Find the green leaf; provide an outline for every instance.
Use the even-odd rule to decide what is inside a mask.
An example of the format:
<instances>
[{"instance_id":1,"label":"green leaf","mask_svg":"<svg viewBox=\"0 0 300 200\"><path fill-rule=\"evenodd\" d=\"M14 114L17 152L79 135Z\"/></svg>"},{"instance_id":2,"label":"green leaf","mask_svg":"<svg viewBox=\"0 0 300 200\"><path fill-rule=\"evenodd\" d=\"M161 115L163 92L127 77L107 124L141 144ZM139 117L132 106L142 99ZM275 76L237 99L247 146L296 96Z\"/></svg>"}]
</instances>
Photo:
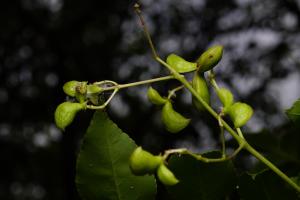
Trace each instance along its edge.
<instances>
[{"instance_id":1,"label":"green leaf","mask_svg":"<svg viewBox=\"0 0 300 200\"><path fill-rule=\"evenodd\" d=\"M155 198L156 190L156 184L154 176L136 176L131 173L129 166L129 158L136 146L133 140L129 138L129 136L121 131L108 117L104 112L95 112L94 116L88 129L84 137L80 152L77 161L77 167L76 182L78 190L82 198L86 200L149 200Z\"/></svg>"},{"instance_id":2,"label":"green leaf","mask_svg":"<svg viewBox=\"0 0 300 200\"><path fill-rule=\"evenodd\" d=\"M296 192L291 188L288 188L288 187L283 180L282 180L275 174L272 171L268 170L257 174L252 175L248 174L243 174L239 179L239 184L238 191L240 195L243 200L280 200L287 199L291 200L298 199Z\"/></svg>"},{"instance_id":3,"label":"green leaf","mask_svg":"<svg viewBox=\"0 0 300 200\"><path fill-rule=\"evenodd\" d=\"M296 121L300 119L300 100L299 98L296 102L295 101L293 105L290 109L286 110L286 114L288 115L289 119L293 120L291 121Z\"/></svg>"},{"instance_id":4,"label":"green leaf","mask_svg":"<svg viewBox=\"0 0 300 200\"><path fill-rule=\"evenodd\" d=\"M217 200L224 199L228 195L235 189L236 183L236 175L231 161L222 162L218 163L204 163L195 159L192 157L187 155L181 156L175 156L175 155L170 158L169 163L169 169L173 172L180 182L176 185L168 188L169 191L176 200L188 199L191 200ZM220 153L215 151L203 155L209 157L220 157Z\"/></svg>"}]
</instances>

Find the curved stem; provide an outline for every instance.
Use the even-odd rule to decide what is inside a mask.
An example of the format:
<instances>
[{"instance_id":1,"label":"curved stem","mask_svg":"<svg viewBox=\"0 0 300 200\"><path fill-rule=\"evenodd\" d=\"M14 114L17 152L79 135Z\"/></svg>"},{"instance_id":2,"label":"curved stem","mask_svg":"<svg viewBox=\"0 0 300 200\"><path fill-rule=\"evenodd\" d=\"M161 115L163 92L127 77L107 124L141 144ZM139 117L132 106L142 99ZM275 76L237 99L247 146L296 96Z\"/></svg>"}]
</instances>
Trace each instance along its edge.
<instances>
[{"instance_id":1,"label":"curved stem","mask_svg":"<svg viewBox=\"0 0 300 200\"><path fill-rule=\"evenodd\" d=\"M166 98L170 99L174 96L176 92L184 88L184 86L182 85L180 86L179 86L169 91L168 97Z\"/></svg>"},{"instance_id":2,"label":"curved stem","mask_svg":"<svg viewBox=\"0 0 300 200\"><path fill-rule=\"evenodd\" d=\"M124 84L116 84L113 86L107 87L102 89L104 90L101 91L106 91L115 90L117 87L117 89L121 89L131 87L140 85L153 83L156 82L168 80L173 79L175 79L173 75L169 75L167 76L156 78L140 81ZM102 81L100 82L96 82L93 84L97 84L97 85L105 83Z\"/></svg>"}]
</instances>

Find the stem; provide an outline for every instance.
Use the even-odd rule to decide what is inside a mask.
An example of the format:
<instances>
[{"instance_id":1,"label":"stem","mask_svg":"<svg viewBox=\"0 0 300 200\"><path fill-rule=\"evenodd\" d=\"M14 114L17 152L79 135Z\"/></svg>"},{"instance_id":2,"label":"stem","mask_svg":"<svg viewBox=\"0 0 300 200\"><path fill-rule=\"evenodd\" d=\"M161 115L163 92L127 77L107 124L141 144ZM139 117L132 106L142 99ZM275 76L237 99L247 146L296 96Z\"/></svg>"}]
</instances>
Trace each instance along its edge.
<instances>
[{"instance_id":1,"label":"stem","mask_svg":"<svg viewBox=\"0 0 300 200\"><path fill-rule=\"evenodd\" d=\"M131 83L123 84L117 84L113 86L104 88L103 89L102 91L108 91L117 89L121 89L131 87L145 84L149 84L155 82L163 81L167 80L174 79L174 76L173 75L169 75L167 76L156 78L140 81L135 82ZM98 84L103 83L102 81L100 82L96 82L93 84Z\"/></svg>"},{"instance_id":2,"label":"stem","mask_svg":"<svg viewBox=\"0 0 300 200\"><path fill-rule=\"evenodd\" d=\"M298 192L300 192L300 186L298 185L292 180L284 173L262 155L251 146L247 143L248 144L245 144L244 148L249 152L255 157L266 165L274 172L291 186Z\"/></svg>"},{"instance_id":3,"label":"stem","mask_svg":"<svg viewBox=\"0 0 300 200\"><path fill-rule=\"evenodd\" d=\"M219 89L219 87L215 79L215 75L213 71L214 70L210 70L208 73L210 74L208 76L211 84L217 92Z\"/></svg>"},{"instance_id":4,"label":"stem","mask_svg":"<svg viewBox=\"0 0 300 200\"><path fill-rule=\"evenodd\" d=\"M236 128L238 135L242 138L244 138L243 133L242 133L240 128Z\"/></svg>"},{"instance_id":5,"label":"stem","mask_svg":"<svg viewBox=\"0 0 300 200\"><path fill-rule=\"evenodd\" d=\"M150 35L147 27L145 23L145 21L141 13L140 6L137 2L134 6L135 11L139 18L143 29L143 31L149 43L154 58L158 57L158 55L154 46Z\"/></svg>"},{"instance_id":6,"label":"stem","mask_svg":"<svg viewBox=\"0 0 300 200\"><path fill-rule=\"evenodd\" d=\"M179 86L169 91L168 97L166 98L170 99L174 96L176 92L184 88L184 85L180 85L182 86Z\"/></svg>"}]
</instances>

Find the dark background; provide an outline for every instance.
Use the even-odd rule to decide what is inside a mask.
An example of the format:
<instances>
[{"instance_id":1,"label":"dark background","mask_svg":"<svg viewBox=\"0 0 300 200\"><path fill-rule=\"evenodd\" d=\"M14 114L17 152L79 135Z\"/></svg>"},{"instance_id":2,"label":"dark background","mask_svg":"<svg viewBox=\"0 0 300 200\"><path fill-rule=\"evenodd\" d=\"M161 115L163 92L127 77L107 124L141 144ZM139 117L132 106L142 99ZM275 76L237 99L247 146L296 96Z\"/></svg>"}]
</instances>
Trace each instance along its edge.
<instances>
[{"instance_id":1,"label":"dark background","mask_svg":"<svg viewBox=\"0 0 300 200\"><path fill-rule=\"evenodd\" d=\"M10 0L0 2L0 170L0 199L7 200L40 199L71 200L78 199L74 183L75 161L81 138L87 128L92 112L88 111L80 113L70 127L63 133L57 129L53 121L53 114L56 106L66 98L62 90L62 85L68 80L86 80L91 82L107 79L125 83L164 75L168 72L152 60L151 54L133 10L134 1L114 0L107 1L91 0ZM300 50L300 2L291 0L184 0L145 0L141 2L144 14L158 51L162 58L173 52L182 56L189 60L194 60L208 47L214 44L224 44L224 56L216 71L218 83L233 90L236 99L249 103L255 109L255 114L244 130L253 133L265 130L277 134L290 125L284 113L300 95L300 70L299 66ZM147 86L142 86L122 91L117 95L109 107L108 111L112 119L140 145L155 153L167 148L184 146L196 151L203 151L218 147L218 133L217 122L208 115L200 115L189 105L191 98L187 92L180 93L175 101L176 109L193 119L193 124L180 134L171 136L162 128L159 110L150 104L146 98ZM159 91L166 94L169 87L177 84L173 81L163 84L153 84ZM247 159L242 168L256 162L252 159ZM213 106L218 109L219 103Z\"/></svg>"}]
</instances>

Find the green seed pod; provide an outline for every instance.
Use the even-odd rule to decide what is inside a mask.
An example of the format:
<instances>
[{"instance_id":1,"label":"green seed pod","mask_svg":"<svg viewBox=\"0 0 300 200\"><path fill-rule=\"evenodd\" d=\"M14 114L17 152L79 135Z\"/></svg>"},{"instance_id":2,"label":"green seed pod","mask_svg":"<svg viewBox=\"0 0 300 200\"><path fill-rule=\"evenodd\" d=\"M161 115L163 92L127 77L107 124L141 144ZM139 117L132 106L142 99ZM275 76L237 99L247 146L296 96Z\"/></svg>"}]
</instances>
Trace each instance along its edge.
<instances>
[{"instance_id":1,"label":"green seed pod","mask_svg":"<svg viewBox=\"0 0 300 200\"><path fill-rule=\"evenodd\" d=\"M230 108L229 106L228 113L229 115L234 124L235 128L237 128L241 127L246 124L248 120L252 117L253 113L253 109L247 104L246 103L236 102L238 103L234 103Z\"/></svg>"},{"instance_id":2,"label":"green seed pod","mask_svg":"<svg viewBox=\"0 0 300 200\"><path fill-rule=\"evenodd\" d=\"M80 83L76 88L75 98L76 98L79 103L84 103L86 101L87 87L87 82L80 82Z\"/></svg>"},{"instance_id":3,"label":"green seed pod","mask_svg":"<svg viewBox=\"0 0 300 200\"><path fill-rule=\"evenodd\" d=\"M81 110L85 108L85 106L84 104L68 102L63 102L56 108L55 115L55 122L58 128L62 129L63 130L69 125L70 125L75 117L76 113Z\"/></svg>"},{"instance_id":4,"label":"green seed pod","mask_svg":"<svg viewBox=\"0 0 300 200\"><path fill-rule=\"evenodd\" d=\"M179 113L174 110L172 105L170 101L167 101L163 107L162 112L162 121L168 131L172 133L176 133L182 130L183 129L190 123L190 119L188 119L183 116Z\"/></svg>"},{"instance_id":5,"label":"green seed pod","mask_svg":"<svg viewBox=\"0 0 300 200\"><path fill-rule=\"evenodd\" d=\"M198 75L200 74L196 73L195 74L192 81L192 86L201 97L207 104L210 104L210 96L208 87L205 79L203 75ZM200 112L205 111L205 109L203 105L193 96L192 98L192 102L193 104Z\"/></svg>"},{"instance_id":6,"label":"green seed pod","mask_svg":"<svg viewBox=\"0 0 300 200\"><path fill-rule=\"evenodd\" d=\"M197 66L197 63L195 63L189 62L179 56L175 54L170 54L167 58L167 64L168 64L179 73L183 73L190 72L196 70Z\"/></svg>"},{"instance_id":7,"label":"green seed pod","mask_svg":"<svg viewBox=\"0 0 300 200\"><path fill-rule=\"evenodd\" d=\"M78 81L68 81L70 82L66 82L63 86L63 90L65 93L66 94L72 97L75 97L76 91L76 87L81 83Z\"/></svg>"},{"instance_id":8,"label":"green seed pod","mask_svg":"<svg viewBox=\"0 0 300 200\"><path fill-rule=\"evenodd\" d=\"M87 94L97 94L101 93L103 89L99 86L98 85L90 84L92 85L87 85Z\"/></svg>"},{"instance_id":9,"label":"green seed pod","mask_svg":"<svg viewBox=\"0 0 300 200\"><path fill-rule=\"evenodd\" d=\"M165 185L171 186L177 184L179 181L175 176L172 171L171 171L163 164L162 164L158 167L157 171L157 175L160 181Z\"/></svg>"},{"instance_id":10,"label":"green seed pod","mask_svg":"<svg viewBox=\"0 0 300 200\"><path fill-rule=\"evenodd\" d=\"M133 174L138 175L142 175L155 173L155 172L158 167L163 161L163 160L162 156L155 156L148 152L142 149L142 147L137 147L131 155L130 158L130 168Z\"/></svg>"},{"instance_id":11,"label":"green seed pod","mask_svg":"<svg viewBox=\"0 0 300 200\"><path fill-rule=\"evenodd\" d=\"M147 96L150 102L156 105L164 105L167 101L167 99L162 97L161 96L157 91L157 90L154 89L150 86L147 93Z\"/></svg>"},{"instance_id":12,"label":"green seed pod","mask_svg":"<svg viewBox=\"0 0 300 200\"><path fill-rule=\"evenodd\" d=\"M212 47L211 47L208 49L198 58L197 63L199 68L199 72L203 72L202 73L212 69L213 67L217 65L220 60L221 60L223 52L223 46L217 45Z\"/></svg>"},{"instance_id":13,"label":"green seed pod","mask_svg":"<svg viewBox=\"0 0 300 200\"><path fill-rule=\"evenodd\" d=\"M217 90L217 94L224 107L224 110L226 114L227 109L233 104L234 100L234 98L232 94L229 89L223 88L221 88Z\"/></svg>"}]
</instances>

